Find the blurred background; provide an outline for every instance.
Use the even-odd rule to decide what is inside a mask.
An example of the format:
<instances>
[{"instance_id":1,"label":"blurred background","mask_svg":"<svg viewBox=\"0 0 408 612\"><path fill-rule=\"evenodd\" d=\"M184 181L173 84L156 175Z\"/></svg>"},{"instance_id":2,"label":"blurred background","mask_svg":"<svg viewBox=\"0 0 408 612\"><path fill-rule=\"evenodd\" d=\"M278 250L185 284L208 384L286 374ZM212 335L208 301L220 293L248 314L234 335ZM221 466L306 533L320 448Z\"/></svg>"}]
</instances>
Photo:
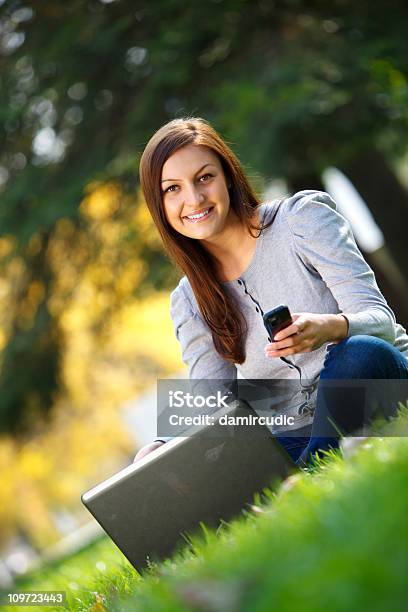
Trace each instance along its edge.
<instances>
[{"instance_id":1,"label":"blurred background","mask_svg":"<svg viewBox=\"0 0 408 612\"><path fill-rule=\"evenodd\" d=\"M7 584L45 558L67 551L77 533L76 546L92 535L86 529L89 519L81 506L80 493L131 461L138 447L150 439L144 424L152 416L156 380L183 368L169 315L169 292L177 282L178 273L166 258L140 193L137 169L142 149L154 131L170 119L188 114L205 117L218 129L238 155L258 192L268 199L311 188L329 190L352 225L356 238L400 324L408 325L408 252L405 245L408 222L408 8L405 2L266 0L87 0L0 1L0 553L0 582Z\"/></svg>"}]
</instances>

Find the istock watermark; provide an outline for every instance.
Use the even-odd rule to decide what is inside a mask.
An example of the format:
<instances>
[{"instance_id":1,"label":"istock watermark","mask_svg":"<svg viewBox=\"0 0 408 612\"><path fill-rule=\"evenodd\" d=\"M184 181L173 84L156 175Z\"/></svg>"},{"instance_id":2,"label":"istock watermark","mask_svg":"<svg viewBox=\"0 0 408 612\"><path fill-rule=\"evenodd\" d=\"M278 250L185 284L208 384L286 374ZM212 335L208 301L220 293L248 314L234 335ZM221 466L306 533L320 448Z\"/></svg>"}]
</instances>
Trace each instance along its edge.
<instances>
[{"instance_id":1,"label":"istock watermark","mask_svg":"<svg viewBox=\"0 0 408 612\"><path fill-rule=\"evenodd\" d=\"M188 436L205 430L205 435L213 436L234 435L234 431L245 429L245 435L267 435L267 429L275 435L296 437L310 435L319 436L362 436L408 436L408 381L399 379L307 380L303 379L236 379L232 380L218 379L159 379L157 386L157 437L169 437ZM247 416L241 419L227 418L237 400L247 406ZM406 415L405 422L397 417L405 410ZM319 419L314 418L319 410Z\"/></svg>"},{"instance_id":2,"label":"istock watermark","mask_svg":"<svg viewBox=\"0 0 408 612\"><path fill-rule=\"evenodd\" d=\"M181 390L176 391L170 390L168 396L169 407L174 408L181 408L185 407L190 408L202 408L205 406L211 408L228 408L227 400L231 398L231 393L223 394L219 391L214 395L204 396L206 395L195 395L189 392L186 393Z\"/></svg>"}]
</instances>

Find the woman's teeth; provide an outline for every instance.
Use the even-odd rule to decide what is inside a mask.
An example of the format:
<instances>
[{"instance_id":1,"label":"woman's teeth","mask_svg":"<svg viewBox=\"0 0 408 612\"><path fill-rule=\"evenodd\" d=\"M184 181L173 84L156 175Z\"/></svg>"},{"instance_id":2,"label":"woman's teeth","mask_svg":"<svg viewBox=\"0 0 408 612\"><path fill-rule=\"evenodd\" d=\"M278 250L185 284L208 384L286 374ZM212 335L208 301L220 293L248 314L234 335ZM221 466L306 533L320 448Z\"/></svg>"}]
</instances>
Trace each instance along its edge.
<instances>
[{"instance_id":1,"label":"woman's teeth","mask_svg":"<svg viewBox=\"0 0 408 612\"><path fill-rule=\"evenodd\" d=\"M198 220L199 220L205 217L211 212L212 208L208 208L208 209L199 214L191 215L187 216L188 219L193 221Z\"/></svg>"}]
</instances>

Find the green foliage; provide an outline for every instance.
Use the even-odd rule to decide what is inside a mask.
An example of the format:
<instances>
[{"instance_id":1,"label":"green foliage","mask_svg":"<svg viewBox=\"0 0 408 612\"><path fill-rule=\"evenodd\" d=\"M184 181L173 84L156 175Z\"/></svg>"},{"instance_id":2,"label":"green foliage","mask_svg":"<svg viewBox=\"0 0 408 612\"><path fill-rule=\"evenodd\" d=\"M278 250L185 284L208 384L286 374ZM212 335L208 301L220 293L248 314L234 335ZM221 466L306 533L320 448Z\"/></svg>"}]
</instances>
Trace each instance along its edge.
<instances>
[{"instance_id":1,"label":"green foliage","mask_svg":"<svg viewBox=\"0 0 408 612\"><path fill-rule=\"evenodd\" d=\"M34 5L32 18L17 25L14 17L20 2L5 3L1 9L1 21L26 36L23 44L0 60L3 84L0 112L4 119L5 143L1 156L10 175L0 221L4 231L16 233L24 241L37 229L52 226L60 216L75 216L84 186L98 175L120 178L131 188L136 182L137 160L145 141L162 122L181 113L199 113L213 120L239 147L244 159L268 174L287 175L292 165L301 162L319 169L362 146L374 146L380 137L392 153L405 151L407 128L407 11L404 3L395 0L386 8L379 2L369 9L351 2L334 2L328 10L320 3L283 2L278 6L244 0L226 0L208 4L177 0L135 4L127 0L105 4L92 0L45 2ZM61 141L64 155L31 152L32 138L44 127L52 128ZM16 155L26 156L26 166L20 169ZM313 146L313 156L308 155L307 146Z\"/></svg>"}]
</instances>

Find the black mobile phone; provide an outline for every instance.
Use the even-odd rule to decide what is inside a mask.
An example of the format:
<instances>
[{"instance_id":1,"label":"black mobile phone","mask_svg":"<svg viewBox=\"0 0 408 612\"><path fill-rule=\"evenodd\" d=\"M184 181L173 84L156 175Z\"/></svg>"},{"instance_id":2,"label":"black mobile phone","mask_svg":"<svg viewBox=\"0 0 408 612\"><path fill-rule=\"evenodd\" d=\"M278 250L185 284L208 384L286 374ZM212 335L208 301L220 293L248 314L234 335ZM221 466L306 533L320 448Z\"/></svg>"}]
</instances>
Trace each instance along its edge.
<instances>
[{"instance_id":1,"label":"black mobile phone","mask_svg":"<svg viewBox=\"0 0 408 612\"><path fill-rule=\"evenodd\" d=\"M270 342L274 341L274 336L281 330L288 326L293 322L291 316L290 312L287 306L280 305L275 308L267 312L263 316L264 324L269 336Z\"/></svg>"}]
</instances>

